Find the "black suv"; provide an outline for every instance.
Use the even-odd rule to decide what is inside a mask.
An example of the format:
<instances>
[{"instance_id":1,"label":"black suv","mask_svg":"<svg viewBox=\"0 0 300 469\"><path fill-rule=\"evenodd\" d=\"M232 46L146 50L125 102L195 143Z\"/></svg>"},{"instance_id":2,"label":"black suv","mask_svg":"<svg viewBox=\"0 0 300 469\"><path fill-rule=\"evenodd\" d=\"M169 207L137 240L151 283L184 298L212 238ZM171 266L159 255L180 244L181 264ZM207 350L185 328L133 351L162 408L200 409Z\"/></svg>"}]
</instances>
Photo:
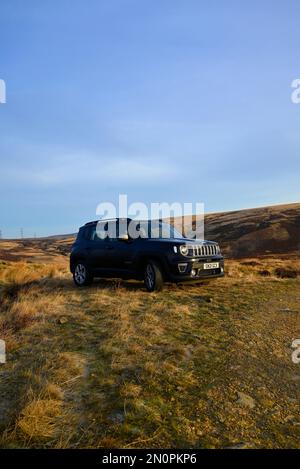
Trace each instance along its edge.
<instances>
[{"instance_id":1,"label":"black suv","mask_svg":"<svg viewBox=\"0 0 300 469\"><path fill-rule=\"evenodd\" d=\"M135 229L134 234L139 233L138 237L130 235L129 223L134 223L129 219L117 219L113 221L116 227L114 236L110 236L106 233L111 225L111 220L89 222L80 228L75 242L72 247L70 262L70 269L73 275L74 281L77 286L82 286L90 284L94 277L100 277L144 279L145 286L149 292L161 290L163 286L164 281L179 282L219 277L224 276L224 260L217 243L208 241L184 238L174 227L162 221L134 222Z\"/></svg>"}]
</instances>

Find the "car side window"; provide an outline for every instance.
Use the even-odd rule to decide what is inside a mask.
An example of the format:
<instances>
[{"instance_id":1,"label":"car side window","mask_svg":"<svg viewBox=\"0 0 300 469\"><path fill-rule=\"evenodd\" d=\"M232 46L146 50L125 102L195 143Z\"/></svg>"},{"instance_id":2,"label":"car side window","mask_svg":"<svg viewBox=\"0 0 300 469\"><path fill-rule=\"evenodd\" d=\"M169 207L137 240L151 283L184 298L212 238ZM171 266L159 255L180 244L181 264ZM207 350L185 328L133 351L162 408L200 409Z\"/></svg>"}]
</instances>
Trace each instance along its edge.
<instances>
[{"instance_id":1,"label":"car side window","mask_svg":"<svg viewBox=\"0 0 300 469\"><path fill-rule=\"evenodd\" d=\"M98 240L97 231L96 233L96 228L97 227L93 226L90 233L90 241L96 242Z\"/></svg>"},{"instance_id":2,"label":"car side window","mask_svg":"<svg viewBox=\"0 0 300 469\"><path fill-rule=\"evenodd\" d=\"M103 239L98 237L96 229L96 227L95 225L93 226L88 227L87 231L85 236L87 240L94 242L103 242Z\"/></svg>"},{"instance_id":3,"label":"car side window","mask_svg":"<svg viewBox=\"0 0 300 469\"><path fill-rule=\"evenodd\" d=\"M85 227L83 233L83 238L87 240L91 239L90 238L90 232L91 230L89 226L87 227Z\"/></svg>"}]
</instances>

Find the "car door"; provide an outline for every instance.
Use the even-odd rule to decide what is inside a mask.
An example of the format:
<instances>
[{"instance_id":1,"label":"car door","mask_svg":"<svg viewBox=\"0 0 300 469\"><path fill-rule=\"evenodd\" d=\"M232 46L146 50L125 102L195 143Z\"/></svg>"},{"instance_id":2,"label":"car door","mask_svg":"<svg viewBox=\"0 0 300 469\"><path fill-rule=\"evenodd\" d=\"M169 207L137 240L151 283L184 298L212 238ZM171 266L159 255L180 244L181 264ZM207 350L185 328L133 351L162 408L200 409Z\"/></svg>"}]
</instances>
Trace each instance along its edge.
<instances>
[{"instance_id":1,"label":"car door","mask_svg":"<svg viewBox=\"0 0 300 469\"><path fill-rule=\"evenodd\" d=\"M89 229L87 236L87 243L86 248L88 255L89 263L93 271L99 272L107 270L109 262L107 254L108 250L108 244L105 239L99 238L96 231L96 225L92 225Z\"/></svg>"},{"instance_id":2,"label":"car door","mask_svg":"<svg viewBox=\"0 0 300 469\"><path fill-rule=\"evenodd\" d=\"M133 271L134 262L136 247L137 240L131 240L133 239L123 240L118 238L114 240L113 246L113 250L109 253L111 260L112 258L112 263L114 270L125 273Z\"/></svg>"},{"instance_id":3,"label":"car door","mask_svg":"<svg viewBox=\"0 0 300 469\"><path fill-rule=\"evenodd\" d=\"M109 238L108 242L109 250L108 256L109 256L111 268L117 273L123 274L124 273L133 272L134 268L134 260L136 248L136 244L137 240L130 237L128 231L128 220L122 219L122 225L118 219L116 226L116 236L113 238Z\"/></svg>"}]
</instances>

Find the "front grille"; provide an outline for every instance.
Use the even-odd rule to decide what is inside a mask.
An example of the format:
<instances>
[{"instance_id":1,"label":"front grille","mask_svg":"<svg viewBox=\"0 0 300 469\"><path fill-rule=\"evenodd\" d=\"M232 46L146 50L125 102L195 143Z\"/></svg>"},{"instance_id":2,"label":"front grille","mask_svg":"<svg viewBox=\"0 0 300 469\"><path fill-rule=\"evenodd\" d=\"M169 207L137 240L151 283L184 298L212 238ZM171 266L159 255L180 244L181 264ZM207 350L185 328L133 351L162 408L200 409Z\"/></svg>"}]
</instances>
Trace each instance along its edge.
<instances>
[{"instance_id":1,"label":"front grille","mask_svg":"<svg viewBox=\"0 0 300 469\"><path fill-rule=\"evenodd\" d=\"M220 250L218 244L209 245L202 244L204 245L193 245L189 246L190 255L194 257L205 257L214 256L220 254Z\"/></svg>"}]
</instances>

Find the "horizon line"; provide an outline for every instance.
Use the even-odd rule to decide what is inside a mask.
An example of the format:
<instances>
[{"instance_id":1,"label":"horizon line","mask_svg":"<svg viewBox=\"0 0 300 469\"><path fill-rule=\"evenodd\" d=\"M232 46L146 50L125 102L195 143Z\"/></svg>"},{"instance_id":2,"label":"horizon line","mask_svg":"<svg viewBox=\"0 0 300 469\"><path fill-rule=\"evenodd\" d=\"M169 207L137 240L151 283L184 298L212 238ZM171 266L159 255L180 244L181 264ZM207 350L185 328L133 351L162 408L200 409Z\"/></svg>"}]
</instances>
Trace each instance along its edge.
<instances>
[{"instance_id":1,"label":"horizon line","mask_svg":"<svg viewBox=\"0 0 300 469\"><path fill-rule=\"evenodd\" d=\"M266 205L261 205L253 207L247 207L239 209L223 210L212 212L208 212L204 214L205 216L212 215L227 213L239 212L244 211L276 207L280 207L290 205L300 205L300 200L298 201L289 202L281 203L277 203ZM1 238L0 241L13 241L28 240L43 239L47 239L57 237L65 237L72 236L76 235L77 231L76 232L70 233L49 234L44 236L16 237ZM194 215L186 215L190 217L198 216L193 214ZM177 216L171 218L181 218L180 216L176 217Z\"/></svg>"}]
</instances>

